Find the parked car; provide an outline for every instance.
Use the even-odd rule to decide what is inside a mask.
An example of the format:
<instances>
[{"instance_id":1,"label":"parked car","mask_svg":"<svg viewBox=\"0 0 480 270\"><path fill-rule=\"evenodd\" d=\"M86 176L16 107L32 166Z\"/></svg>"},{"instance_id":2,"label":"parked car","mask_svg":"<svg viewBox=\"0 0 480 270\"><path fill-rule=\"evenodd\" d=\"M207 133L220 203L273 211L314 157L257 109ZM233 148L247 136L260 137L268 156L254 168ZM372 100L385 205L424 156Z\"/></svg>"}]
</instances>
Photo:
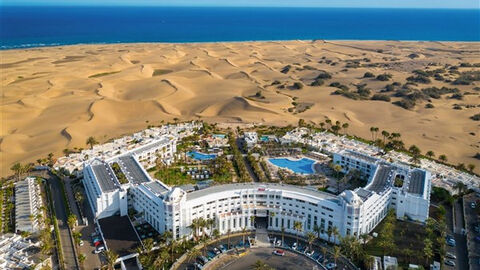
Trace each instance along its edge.
<instances>
[{"instance_id":1,"label":"parked car","mask_svg":"<svg viewBox=\"0 0 480 270\"><path fill-rule=\"evenodd\" d=\"M296 241L294 244L293 242L292 248L293 250L297 250L298 247Z\"/></svg>"},{"instance_id":2,"label":"parked car","mask_svg":"<svg viewBox=\"0 0 480 270\"><path fill-rule=\"evenodd\" d=\"M202 262L204 263L202 264L205 264L209 261L206 257L202 255L203 256L199 256L198 259Z\"/></svg>"},{"instance_id":3,"label":"parked car","mask_svg":"<svg viewBox=\"0 0 480 270\"><path fill-rule=\"evenodd\" d=\"M306 252L305 254L310 257L312 257L314 255L315 251L313 249L311 250Z\"/></svg>"},{"instance_id":4,"label":"parked car","mask_svg":"<svg viewBox=\"0 0 480 270\"><path fill-rule=\"evenodd\" d=\"M286 253L282 250L276 249L278 250L274 250L273 253L275 255L280 256L284 256L285 254Z\"/></svg>"},{"instance_id":5,"label":"parked car","mask_svg":"<svg viewBox=\"0 0 480 270\"><path fill-rule=\"evenodd\" d=\"M278 246L282 246L282 241L281 240L277 240L275 245Z\"/></svg>"},{"instance_id":6,"label":"parked car","mask_svg":"<svg viewBox=\"0 0 480 270\"><path fill-rule=\"evenodd\" d=\"M203 266L202 265L198 263L194 263L195 269L203 269Z\"/></svg>"},{"instance_id":7,"label":"parked car","mask_svg":"<svg viewBox=\"0 0 480 270\"><path fill-rule=\"evenodd\" d=\"M470 206L472 209L476 208L476 203L475 202L471 202Z\"/></svg>"},{"instance_id":8,"label":"parked car","mask_svg":"<svg viewBox=\"0 0 480 270\"><path fill-rule=\"evenodd\" d=\"M84 245L84 241L82 240L80 240L79 245L79 246L83 246Z\"/></svg>"},{"instance_id":9,"label":"parked car","mask_svg":"<svg viewBox=\"0 0 480 270\"><path fill-rule=\"evenodd\" d=\"M213 250L213 252L217 255L221 253L221 252L218 248L214 247Z\"/></svg>"},{"instance_id":10,"label":"parked car","mask_svg":"<svg viewBox=\"0 0 480 270\"><path fill-rule=\"evenodd\" d=\"M325 267L330 270L330 269L334 269L338 266L334 263L328 263Z\"/></svg>"},{"instance_id":11,"label":"parked car","mask_svg":"<svg viewBox=\"0 0 480 270\"><path fill-rule=\"evenodd\" d=\"M94 243L95 248L96 247L102 244L102 241L98 241Z\"/></svg>"},{"instance_id":12,"label":"parked car","mask_svg":"<svg viewBox=\"0 0 480 270\"><path fill-rule=\"evenodd\" d=\"M105 247L102 245L99 246L98 245L94 251L95 255L96 254L100 253L105 250Z\"/></svg>"},{"instance_id":13,"label":"parked car","mask_svg":"<svg viewBox=\"0 0 480 270\"><path fill-rule=\"evenodd\" d=\"M222 253L226 252L227 250L225 246L223 245L219 245L218 248Z\"/></svg>"},{"instance_id":14,"label":"parked car","mask_svg":"<svg viewBox=\"0 0 480 270\"><path fill-rule=\"evenodd\" d=\"M455 262L451 260L445 260L445 263L446 265L455 267Z\"/></svg>"},{"instance_id":15,"label":"parked car","mask_svg":"<svg viewBox=\"0 0 480 270\"><path fill-rule=\"evenodd\" d=\"M452 259L456 259L456 257L453 253L447 252L446 255L446 257Z\"/></svg>"}]
</instances>

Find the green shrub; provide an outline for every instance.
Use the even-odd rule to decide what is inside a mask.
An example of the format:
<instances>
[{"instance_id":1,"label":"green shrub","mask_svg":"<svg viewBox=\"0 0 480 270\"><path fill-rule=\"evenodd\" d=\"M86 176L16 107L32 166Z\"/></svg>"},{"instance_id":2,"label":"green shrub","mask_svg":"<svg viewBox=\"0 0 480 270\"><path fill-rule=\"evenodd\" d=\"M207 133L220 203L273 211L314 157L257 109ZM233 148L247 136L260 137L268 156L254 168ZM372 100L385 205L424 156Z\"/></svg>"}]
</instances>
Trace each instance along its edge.
<instances>
[{"instance_id":1,"label":"green shrub","mask_svg":"<svg viewBox=\"0 0 480 270\"><path fill-rule=\"evenodd\" d=\"M370 72L366 72L363 77L364 78L372 78L376 76L374 74Z\"/></svg>"},{"instance_id":2,"label":"green shrub","mask_svg":"<svg viewBox=\"0 0 480 270\"><path fill-rule=\"evenodd\" d=\"M392 77L392 75L387 73L385 73L383 74L377 75L376 79L380 81L387 81L391 79Z\"/></svg>"},{"instance_id":3,"label":"green shrub","mask_svg":"<svg viewBox=\"0 0 480 270\"><path fill-rule=\"evenodd\" d=\"M390 102L391 100L390 96L383 94L374 94L371 99L374 100L378 100L383 101Z\"/></svg>"}]
</instances>

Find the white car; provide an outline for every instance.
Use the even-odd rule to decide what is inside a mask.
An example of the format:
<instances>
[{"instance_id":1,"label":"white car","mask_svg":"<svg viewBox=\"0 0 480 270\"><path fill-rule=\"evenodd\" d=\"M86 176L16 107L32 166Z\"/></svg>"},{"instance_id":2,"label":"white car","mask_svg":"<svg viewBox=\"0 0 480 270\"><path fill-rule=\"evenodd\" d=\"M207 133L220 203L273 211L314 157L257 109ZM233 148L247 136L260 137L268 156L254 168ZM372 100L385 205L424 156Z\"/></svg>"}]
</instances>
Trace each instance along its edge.
<instances>
[{"instance_id":1,"label":"white car","mask_svg":"<svg viewBox=\"0 0 480 270\"><path fill-rule=\"evenodd\" d=\"M446 255L446 257L452 259L456 259L456 256L453 254L449 252L447 252Z\"/></svg>"},{"instance_id":2,"label":"white car","mask_svg":"<svg viewBox=\"0 0 480 270\"><path fill-rule=\"evenodd\" d=\"M281 246L282 245L282 241L281 240L277 240L275 245L277 246Z\"/></svg>"},{"instance_id":3,"label":"white car","mask_svg":"<svg viewBox=\"0 0 480 270\"><path fill-rule=\"evenodd\" d=\"M292 246L292 249L295 250L298 248L296 241Z\"/></svg>"},{"instance_id":4,"label":"white car","mask_svg":"<svg viewBox=\"0 0 480 270\"><path fill-rule=\"evenodd\" d=\"M334 269L338 266L334 263L328 263L326 266L326 268L330 270L330 269Z\"/></svg>"},{"instance_id":5,"label":"white car","mask_svg":"<svg viewBox=\"0 0 480 270\"><path fill-rule=\"evenodd\" d=\"M305 254L310 257L312 257L314 255L315 251L313 250L306 252Z\"/></svg>"}]
</instances>

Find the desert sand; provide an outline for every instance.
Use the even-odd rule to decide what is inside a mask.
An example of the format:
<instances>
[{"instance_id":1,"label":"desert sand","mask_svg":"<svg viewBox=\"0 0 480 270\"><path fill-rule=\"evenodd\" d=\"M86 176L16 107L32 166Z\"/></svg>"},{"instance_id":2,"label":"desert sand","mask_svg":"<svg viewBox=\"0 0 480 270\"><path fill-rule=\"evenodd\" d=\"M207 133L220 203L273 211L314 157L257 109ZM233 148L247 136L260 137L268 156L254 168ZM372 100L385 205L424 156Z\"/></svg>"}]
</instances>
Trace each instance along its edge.
<instances>
[{"instance_id":1,"label":"desert sand","mask_svg":"<svg viewBox=\"0 0 480 270\"><path fill-rule=\"evenodd\" d=\"M457 85L432 79L432 83L413 86L419 89L433 86L457 87L463 93L467 93L461 101L443 96L439 99L432 99L433 109L425 109L426 102L418 102L414 109L407 110L391 103L400 98L392 97L391 102L367 100L354 100L331 93L338 89L329 86L331 82L339 82L355 90L355 84L366 84L373 94L380 91L393 82L404 84L414 69L432 70L462 63L480 63L480 43L369 41L274 41L260 42L177 44L142 44L81 45L1 51L1 119L0 164L2 177L11 174L10 167L15 162L31 162L52 152L58 157L65 148L85 148L86 137L93 136L101 142L143 129L150 125L159 125L163 121L199 119L210 122L231 123L252 123L272 125L296 124L300 118L317 124L327 118L349 124L348 133L367 138L371 137L369 129L373 125L381 130L401 133L405 145L417 144L423 153L432 149L437 155L446 154L450 163L475 164L480 172L480 162L472 156L480 150L480 123L469 118L480 111L480 107L453 109L454 104L480 105L479 81L469 85ZM322 70L332 75L322 86L308 86ZM380 81L373 78L362 78L365 72L376 74L390 73L393 78L389 81ZM296 81L305 85L301 90L291 87ZM459 71L476 69L480 68L462 67ZM290 64L288 72L282 69ZM301 106L310 108L302 111Z\"/></svg>"}]
</instances>

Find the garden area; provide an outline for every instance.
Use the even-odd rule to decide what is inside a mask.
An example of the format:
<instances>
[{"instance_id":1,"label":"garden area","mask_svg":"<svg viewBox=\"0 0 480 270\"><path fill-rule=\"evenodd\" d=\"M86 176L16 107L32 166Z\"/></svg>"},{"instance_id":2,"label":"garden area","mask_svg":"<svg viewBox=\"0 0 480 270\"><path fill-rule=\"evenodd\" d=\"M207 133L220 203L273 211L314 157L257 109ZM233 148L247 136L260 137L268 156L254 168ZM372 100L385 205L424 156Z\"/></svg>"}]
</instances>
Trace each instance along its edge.
<instances>
[{"instance_id":1,"label":"garden area","mask_svg":"<svg viewBox=\"0 0 480 270\"><path fill-rule=\"evenodd\" d=\"M415 264L422 265L426 270L433 261L442 261L445 251L445 238L446 228L444 212L436 211L436 220L430 217L425 224L409 222L396 219L394 211L390 211L383 221L375 228L374 232L378 233L378 237L372 239L366 246L366 252L371 255L380 257L387 256L397 257L400 266L407 269L409 264Z\"/></svg>"}]
</instances>

